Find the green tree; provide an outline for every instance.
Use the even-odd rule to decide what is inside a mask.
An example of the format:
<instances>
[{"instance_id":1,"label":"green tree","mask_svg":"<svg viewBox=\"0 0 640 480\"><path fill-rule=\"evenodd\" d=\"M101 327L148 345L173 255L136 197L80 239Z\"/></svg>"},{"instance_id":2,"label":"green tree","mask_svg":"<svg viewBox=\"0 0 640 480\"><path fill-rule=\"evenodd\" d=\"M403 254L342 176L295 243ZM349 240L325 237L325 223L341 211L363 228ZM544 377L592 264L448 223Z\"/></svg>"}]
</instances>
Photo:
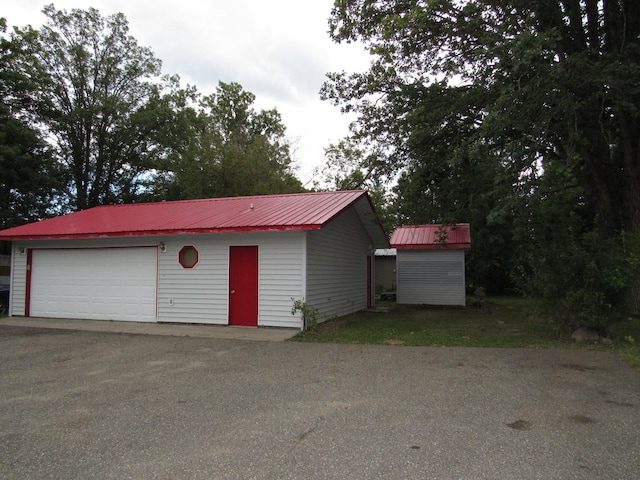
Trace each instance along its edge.
<instances>
[{"instance_id":1,"label":"green tree","mask_svg":"<svg viewBox=\"0 0 640 480\"><path fill-rule=\"evenodd\" d=\"M325 149L325 163L323 167L316 169L313 176L321 179L315 182L316 189L329 190L353 190L365 188L370 177L370 171L367 167L366 162L366 156L363 150L347 140L343 138L338 144L332 144Z\"/></svg>"},{"instance_id":2,"label":"green tree","mask_svg":"<svg viewBox=\"0 0 640 480\"><path fill-rule=\"evenodd\" d=\"M36 132L29 128L21 121L12 117L5 105L0 105L0 229L4 229L45 218L55 213L55 201L56 193L61 186L56 182L57 172L43 141L39 138Z\"/></svg>"},{"instance_id":3,"label":"green tree","mask_svg":"<svg viewBox=\"0 0 640 480\"><path fill-rule=\"evenodd\" d=\"M513 190L517 177L507 174L498 161L485 151L466 151L464 155L460 152L454 157L447 157L436 148L434 152L423 151L423 155L409 165L400 176L394 190L396 194L395 203L399 224L460 223L470 223L472 227L472 247L466 257L468 285L484 287L489 294L501 294L513 292L515 286L510 276L518 261L518 243L515 238L514 225L518 202ZM452 161L445 162L442 158L448 158Z\"/></svg>"},{"instance_id":4,"label":"green tree","mask_svg":"<svg viewBox=\"0 0 640 480\"><path fill-rule=\"evenodd\" d=\"M13 33L13 39L30 47L29 54L15 61L13 70L32 78L37 88L31 108L33 127L41 131L41 135L49 140L56 161L66 175L68 203L71 209L79 210L101 204L132 200L142 191L149 174L167 154L166 146L158 141L170 137L169 130L175 126L176 106L171 104L178 86L178 78L160 77L161 63L148 48L140 47L135 39L128 34L128 22L122 13L104 17L95 9L56 10L52 3L43 9L48 22L37 32L29 28Z\"/></svg>"},{"instance_id":5,"label":"green tree","mask_svg":"<svg viewBox=\"0 0 640 480\"><path fill-rule=\"evenodd\" d=\"M390 235L397 224L395 211L393 207L392 198L393 194L386 187L387 182L374 173L374 165L378 162L377 158L379 153L371 150L367 151L348 139L344 139L336 144L332 144L325 149L325 165L314 172L314 177L318 178L314 183L314 190L357 190L362 189L367 190L383 228Z\"/></svg>"},{"instance_id":6,"label":"green tree","mask_svg":"<svg viewBox=\"0 0 640 480\"><path fill-rule=\"evenodd\" d=\"M486 191L485 221L494 221L511 208L516 238L527 230L530 241L545 249L545 233L556 215L529 217L533 202L557 209L557 213L568 211L540 193L549 188L545 176L550 169L566 172L561 178L576 182L581 194L572 198L574 215L581 215L579 231L567 223L554 224L556 229L566 227L576 245L586 248L580 238L595 232L600 251L621 234L640 235L640 113L640 5L634 0L607 2L592 0L536 1L451 1L336 0L330 17L330 33L335 41L362 41L374 56L369 71L360 74L333 73L323 88L324 97L359 115L352 137L360 141L377 143L388 153L379 168L421 173L428 186L415 182L416 191L426 188L435 207L453 197L463 202L473 194L471 177L487 170L493 174L500 188ZM627 277L631 306L637 313L640 309L640 284ZM526 261L525 248L516 255L520 262ZM506 202L504 186L513 185ZM556 295L570 294L558 287Z\"/></svg>"},{"instance_id":7,"label":"green tree","mask_svg":"<svg viewBox=\"0 0 640 480\"><path fill-rule=\"evenodd\" d=\"M2 100L0 104L0 229L8 228L40 219L55 213L56 198L61 188L57 170L46 145L37 132L28 125L28 109L24 108L31 103L34 87L30 79L13 70L14 59L23 55L23 43L11 41L3 36L0 40L0 96ZM6 21L0 18L0 31L3 35L6 31ZM20 113L24 113L22 118L16 115Z\"/></svg>"},{"instance_id":8,"label":"green tree","mask_svg":"<svg viewBox=\"0 0 640 480\"><path fill-rule=\"evenodd\" d=\"M188 125L185 146L167 166L157 192L158 196L172 199L218 197L299 192L303 190L301 183L294 175L291 154L291 146L286 136L286 129L281 120L280 114L274 109L256 111L254 107L255 95L243 90L239 84L220 82L214 94L200 98L197 106L186 121Z\"/></svg>"}]
</instances>

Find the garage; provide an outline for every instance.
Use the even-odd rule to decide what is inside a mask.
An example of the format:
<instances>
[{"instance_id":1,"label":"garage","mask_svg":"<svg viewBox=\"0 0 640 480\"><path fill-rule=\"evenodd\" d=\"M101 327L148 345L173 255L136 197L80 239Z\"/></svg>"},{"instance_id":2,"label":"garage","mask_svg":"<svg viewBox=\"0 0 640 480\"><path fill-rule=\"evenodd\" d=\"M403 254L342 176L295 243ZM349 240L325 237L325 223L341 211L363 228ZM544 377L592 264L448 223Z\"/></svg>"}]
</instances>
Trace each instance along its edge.
<instances>
[{"instance_id":1,"label":"garage","mask_svg":"<svg viewBox=\"0 0 640 480\"><path fill-rule=\"evenodd\" d=\"M157 267L157 248L130 248L43 249L30 250L30 277L28 281L28 303L30 316L44 316L58 318L72 318L106 320L141 321L156 321Z\"/></svg>"},{"instance_id":2,"label":"garage","mask_svg":"<svg viewBox=\"0 0 640 480\"><path fill-rule=\"evenodd\" d=\"M374 248L389 248L389 242L366 191L349 191L270 195L100 206L0 231L0 241L11 241L11 287L8 312L10 316L68 318L83 319L304 328L305 319L300 311L292 312L292 305L301 302L319 312L318 318L323 320L365 309L372 303L374 270L371 257Z\"/></svg>"}]
</instances>

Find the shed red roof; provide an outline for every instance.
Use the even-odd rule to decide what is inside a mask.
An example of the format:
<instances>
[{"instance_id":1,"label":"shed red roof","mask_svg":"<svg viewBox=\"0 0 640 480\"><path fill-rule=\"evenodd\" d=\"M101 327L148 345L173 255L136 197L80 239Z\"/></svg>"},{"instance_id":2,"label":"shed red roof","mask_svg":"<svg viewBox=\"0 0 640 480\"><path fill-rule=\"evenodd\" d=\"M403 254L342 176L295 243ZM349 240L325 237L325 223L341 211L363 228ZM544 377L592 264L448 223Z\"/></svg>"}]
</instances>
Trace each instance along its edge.
<instances>
[{"instance_id":1,"label":"shed red roof","mask_svg":"<svg viewBox=\"0 0 640 480\"><path fill-rule=\"evenodd\" d=\"M102 206L1 231L0 240L25 240L112 237L196 233L285 230L309 230L320 229L345 210L354 205L376 245L389 245L384 232L375 218L375 212L367 193L360 191L346 191L222 198L182 201Z\"/></svg>"},{"instance_id":2,"label":"shed red roof","mask_svg":"<svg viewBox=\"0 0 640 480\"><path fill-rule=\"evenodd\" d=\"M470 225L465 223L448 226L439 224L419 225L414 225L398 227L394 232L390 241L392 248L403 249L463 249L470 248L471 244L470 233Z\"/></svg>"}]
</instances>

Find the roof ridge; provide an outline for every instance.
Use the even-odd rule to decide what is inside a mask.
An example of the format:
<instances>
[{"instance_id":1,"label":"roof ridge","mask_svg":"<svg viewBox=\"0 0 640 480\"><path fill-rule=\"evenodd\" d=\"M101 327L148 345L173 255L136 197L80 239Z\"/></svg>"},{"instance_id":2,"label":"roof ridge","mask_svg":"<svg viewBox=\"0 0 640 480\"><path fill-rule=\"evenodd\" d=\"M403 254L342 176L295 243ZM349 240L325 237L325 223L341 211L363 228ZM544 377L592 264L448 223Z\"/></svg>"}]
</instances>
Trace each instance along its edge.
<instances>
[{"instance_id":1,"label":"roof ridge","mask_svg":"<svg viewBox=\"0 0 640 480\"><path fill-rule=\"evenodd\" d=\"M409 228L430 227L441 226L450 227L468 225L470 225L469 222L455 222L457 223L447 224L439 223L421 224L417 224L403 225L396 227L399 228Z\"/></svg>"}]
</instances>

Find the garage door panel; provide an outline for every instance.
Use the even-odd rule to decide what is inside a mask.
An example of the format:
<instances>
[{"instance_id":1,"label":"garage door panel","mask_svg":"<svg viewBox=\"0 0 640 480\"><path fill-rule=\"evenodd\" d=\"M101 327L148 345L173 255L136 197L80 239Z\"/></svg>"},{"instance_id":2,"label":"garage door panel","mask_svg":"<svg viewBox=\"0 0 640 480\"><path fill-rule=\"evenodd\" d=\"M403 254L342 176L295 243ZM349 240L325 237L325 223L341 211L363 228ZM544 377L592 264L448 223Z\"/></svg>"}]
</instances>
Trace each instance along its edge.
<instances>
[{"instance_id":1,"label":"garage door panel","mask_svg":"<svg viewBox=\"0 0 640 480\"><path fill-rule=\"evenodd\" d=\"M153 248L106 248L98 249L33 250L31 282L31 302L30 315L35 316L136 321L156 321L157 265L157 250Z\"/></svg>"}]
</instances>

